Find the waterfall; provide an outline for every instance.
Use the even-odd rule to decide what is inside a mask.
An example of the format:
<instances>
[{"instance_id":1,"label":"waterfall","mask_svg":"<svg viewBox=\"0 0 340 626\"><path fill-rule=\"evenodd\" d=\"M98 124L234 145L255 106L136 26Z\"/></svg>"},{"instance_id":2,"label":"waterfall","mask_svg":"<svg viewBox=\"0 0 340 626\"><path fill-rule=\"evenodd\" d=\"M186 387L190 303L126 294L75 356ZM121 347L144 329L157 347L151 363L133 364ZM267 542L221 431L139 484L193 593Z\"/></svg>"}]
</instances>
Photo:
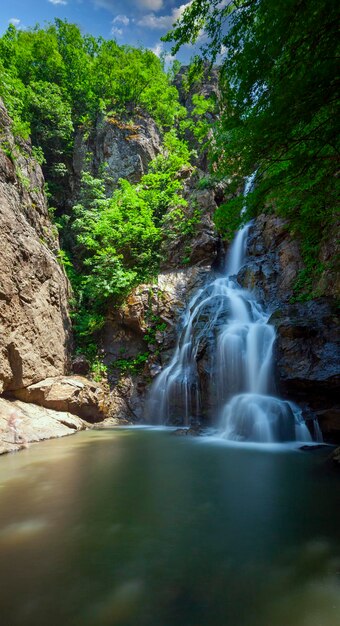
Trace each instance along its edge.
<instances>
[{"instance_id":1,"label":"waterfall","mask_svg":"<svg viewBox=\"0 0 340 626\"><path fill-rule=\"evenodd\" d=\"M273 373L273 346L275 339L275 329L268 322L269 315L251 292L242 288L237 281L237 274L245 263L248 232L251 224L246 224L237 234L231 246L223 275L214 277L195 293L184 314L176 348L172 359L155 380L151 389L146 411L151 420L164 424L177 423L188 425L209 412L222 437L235 441L275 442L282 441L311 441L311 437L298 408L294 403L278 398L275 394L275 383ZM202 354L206 361L205 372L199 371Z\"/></svg>"}]
</instances>

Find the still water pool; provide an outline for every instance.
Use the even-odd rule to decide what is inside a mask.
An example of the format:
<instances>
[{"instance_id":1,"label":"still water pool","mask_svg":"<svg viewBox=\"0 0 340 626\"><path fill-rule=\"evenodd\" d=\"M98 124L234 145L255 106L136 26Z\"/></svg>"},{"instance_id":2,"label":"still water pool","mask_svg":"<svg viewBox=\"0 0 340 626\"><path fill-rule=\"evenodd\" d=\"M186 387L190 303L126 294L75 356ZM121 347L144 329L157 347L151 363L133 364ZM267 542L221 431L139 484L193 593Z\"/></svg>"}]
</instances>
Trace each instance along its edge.
<instances>
[{"instance_id":1,"label":"still water pool","mask_svg":"<svg viewBox=\"0 0 340 626\"><path fill-rule=\"evenodd\" d=\"M70 438L46 442L15 455L0 458L0 622L8 626L340 626L340 478L324 461L330 450L306 453L282 449L267 452L262 449L231 447L215 440L174 436L172 430L118 429L86 432Z\"/></svg>"}]
</instances>

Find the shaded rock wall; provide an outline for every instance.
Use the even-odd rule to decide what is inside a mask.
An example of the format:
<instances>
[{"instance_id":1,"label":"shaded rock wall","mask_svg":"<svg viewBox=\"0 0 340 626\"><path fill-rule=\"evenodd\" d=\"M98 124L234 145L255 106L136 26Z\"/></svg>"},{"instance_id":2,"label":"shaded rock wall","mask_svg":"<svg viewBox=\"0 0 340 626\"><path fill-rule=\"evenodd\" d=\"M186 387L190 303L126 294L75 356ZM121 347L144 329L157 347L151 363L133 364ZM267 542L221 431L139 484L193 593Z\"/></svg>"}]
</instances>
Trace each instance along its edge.
<instances>
[{"instance_id":1,"label":"shaded rock wall","mask_svg":"<svg viewBox=\"0 0 340 626\"><path fill-rule=\"evenodd\" d=\"M238 275L239 282L245 287L256 292L258 298L267 306L273 309L283 302L288 302L293 294L293 288L299 272L303 266L298 244L290 235L287 224L284 220L274 215L260 215L254 222L250 230L247 248L248 260L246 265Z\"/></svg>"},{"instance_id":2,"label":"shaded rock wall","mask_svg":"<svg viewBox=\"0 0 340 626\"><path fill-rule=\"evenodd\" d=\"M268 308L274 312L269 321L276 326L277 334L275 348L276 376L278 391L281 395L297 402L303 407L306 418L317 416L322 430L326 439L340 440L340 408L337 396L340 380L340 355L339 318L336 302L339 292L333 271L325 271L321 279L324 285L326 296L306 302L291 304L294 284L303 263L300 256L298 243L290 235L286 223L274 215L261 215L253 222L248 243L249 262L240 272L238 278L241 284L250 289L254 289L257 295ZM330 241L328 247L325 242L322 247L322 253L329 258L337 254L337 246L334 241ZM316 291L321 284L317 283L315 287Z\"/></svg>"},{"instance_id":3,"label":"shaded rock wall","mask_svg":"<svg viewBox=\"0 0 340 626\"><path fill-rule=\"evenodd\" d=\"M297 401L304 407L307 418L309 409L316 413L321 428L326 438L340 440L340 404L338 394L340 383L340 348L339 315L333 299L322 298L304 303L288 304L278 309L272 316L270 321L274 324L277 330L277 339L275 349L275 358L277 367L278 383L281 394Z\"/></svg>"},{"instance_id":4,"label":"shaded rock wall","mask_svg":"<svg viewBox=\"0 0 340 626\"><path fill-rule=\"evenodd\" d=\"M30 142L15 142L11 132L11 121L2 103L0 103L0 222L1 244L0 283L0 391L12 391L29 385L49 376L57 376L66 372L71 338L71 328L68 310L69 285L63 270L57 260L59 249L57 236L50 222L44 192L44 180L40 166L32 157Z\"/></svg>"}]
</instances>

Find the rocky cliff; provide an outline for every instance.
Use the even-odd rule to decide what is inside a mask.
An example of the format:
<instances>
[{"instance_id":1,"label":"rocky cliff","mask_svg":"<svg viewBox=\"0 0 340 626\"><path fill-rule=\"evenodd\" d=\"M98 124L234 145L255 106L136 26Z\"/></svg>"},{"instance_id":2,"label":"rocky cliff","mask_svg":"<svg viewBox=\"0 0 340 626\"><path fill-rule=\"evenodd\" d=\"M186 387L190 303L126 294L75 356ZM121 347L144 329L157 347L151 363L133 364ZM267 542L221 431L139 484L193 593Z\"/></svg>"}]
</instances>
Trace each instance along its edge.
<instances>
[{"instance_id":1,"label":"rocky cliff","mask_svg":"<svg viewBox=\"0 0 340 626\"><path fill-rule=\"evenodd\" d=\"M0 341L1 358L0 379L1 391L12 391L31 384L49 376L56 376L66 373L71 339L71 326L68 309L69 285L58 259L59 248L57 235L50 222L44 191L44 180L41 169L32 156L30 142L15 141L11 131L11 122L1 102L0 107L0 225L2 236L0 275L0 298L1 302L0 317L1 330Z\"/></svg>"},{"instance_id":2,"label":"rocky cliff","mask_svg":"<svg viewBox=\"0 0 340 626\"><path fill-rule=\"evenodd\" d=\"M72 342L68 307L69 285L58 259L59 252L58 239L49 218L44 193L44 181L40 167L34 159L29 142L14 140L8 116L2 104L0 110L0 185L1 203L0 220L3 236L2 261L0 268L0 348L1 352L0 387L7 397L1 406L7 424L13 413L26 430L22 437L23 441L67 433L86 427L87 422L101 421L108 412L107 399L101 388L78 376L68 376ZM217 269L226 250L214 227L212 216L224 193L223 188L206 186L206 154L197 159L196 168L188 168L180 172L184 187L186 228L181 230L181 220L172 220L170 211L162 248L161 273L153 283L137 286L120 308L111 308L99 340L111 388L109 413L113 419L139 421L143 419L144 402L150 383L168 362L172 355L182 314L191 297L213 269ZM262 303L273 312L271 320L277 329L276 356L278 388L281 394L299 402L307 417L317 414L324 433L333 439L340 437L340 421L335 393L339 378L338 338L335 332L338 324L333 296L337 288L336 278L324 272L318 286L325 295L324 299L291 305L295 282L303 265L297 242L291 237L286 223L274 215L260 215L252 225L248 242L248 264L239 274L238 281L249 289L254 289ZM119 119L112 115L99 120L91 130L80 128L75 140L70 205L77 199L83 169L105 177L108 194L116 187L119 177L137 183L161 148L161 133L150 116L140 112L129 119ZM193 93L218 96L217 75L188 92L183 86L184 72L177 77L182 103L191 111ZM198 370L204 395L209 375L209 337L197 353ZM21 445L16 433L10 431L3 440L5 450ZM336 241L323 243L321 253L326 261L335 253ZM207 406L206 419L215 408ZM39 432L42 423L49 426ZM193 145L196 138L187 136Z\"/></svg>"},{"instance_id":3,"label":"rocky cliff","mask_svg":"<svg viewBox=\"0 0 340 626\"><path fill-rule=\"evenodd\" d=\"M7 397L19 396L29 402L44 404L40 399L29 396L28 390L48 378L54 388L54 402L49 403L47 411L27 407L23 412L23 403L18 406L10 400L3 400L1 406L2 420L14 424L8 431L1 424L4 444L0 452L19 447L15 432L18 422L22 422L20 436L24 442L73 432L81 427L81 420L73 420L58 412L66 410L79 415L82 411L83 399L61 406L55 386L59 378L68 372L72 343L71 326L68 304L70 292L69 284L58 258L60 253L57 233L49 218L44 189L45 183L40 166L33 157L30 142L14 137L11 130L11 121L1 101L0 104L0 220L1 242L0 285L0 393L5 393ZM51 423L63 422L63 428L51 429L39 433L42 414L49 420L51 408L56 410ZM28 430L24 426L29 423L19 417L23 413L30 417ZM93 410L93 421L98 418L98 411Z\"/></svg>"},{"instance_id":4,"label":"rocky cliff","mask_svg":"<svg viewBox=\"0 0 340 626\"><path fill-rule=\"evenodd\" d=\"M147 171L149 162L159 154L161 146L161 133L153 119L145 112L139 111L132 116L118 117L113 114L100 117L95 124L88 129L83 127L78 130L75 139L73 155L73 174L71 178L72 193L71 204L76 200L80 187L81 175L84 170L88 171L94 176L104 176L108 194L115 189L120 178L126 179L136 184Z\"/></svg>"}]
</instances>

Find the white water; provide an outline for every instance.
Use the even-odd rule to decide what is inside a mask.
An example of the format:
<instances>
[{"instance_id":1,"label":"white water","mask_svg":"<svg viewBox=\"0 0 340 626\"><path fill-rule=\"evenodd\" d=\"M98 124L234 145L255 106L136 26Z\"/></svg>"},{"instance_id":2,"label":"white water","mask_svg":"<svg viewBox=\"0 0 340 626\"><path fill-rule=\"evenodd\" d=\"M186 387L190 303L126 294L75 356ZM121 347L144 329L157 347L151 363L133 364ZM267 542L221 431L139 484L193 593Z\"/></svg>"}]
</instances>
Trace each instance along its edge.
<instances>
[{"instance_id":1,"label":"white water","mask_svg":"<svg viewBox=\"0 0 340 626\"><path fill-rule=\"evenodd\" d=\"M245 263L247 239L250 224L246 224L237 234L230 250L224 274L209 282L193 296L185 313L181 331L173 358L156 379L151 389L147 410L149 417L158 416L158 421L163 424L180 423L187 425L206 414L217 415L217 425L222 437L228 440L270 443L284 441L311 441L311 437L297 406L275 396L275 386L273 372L273 346L275 339L275 329L267 323L269 315L256 300L253 294L239 286L236 276ZM202 406L202 379L205 386L204 397L208 406ZM205 354L203 373L199 357Z\"/></svg>"}]
</instances>

